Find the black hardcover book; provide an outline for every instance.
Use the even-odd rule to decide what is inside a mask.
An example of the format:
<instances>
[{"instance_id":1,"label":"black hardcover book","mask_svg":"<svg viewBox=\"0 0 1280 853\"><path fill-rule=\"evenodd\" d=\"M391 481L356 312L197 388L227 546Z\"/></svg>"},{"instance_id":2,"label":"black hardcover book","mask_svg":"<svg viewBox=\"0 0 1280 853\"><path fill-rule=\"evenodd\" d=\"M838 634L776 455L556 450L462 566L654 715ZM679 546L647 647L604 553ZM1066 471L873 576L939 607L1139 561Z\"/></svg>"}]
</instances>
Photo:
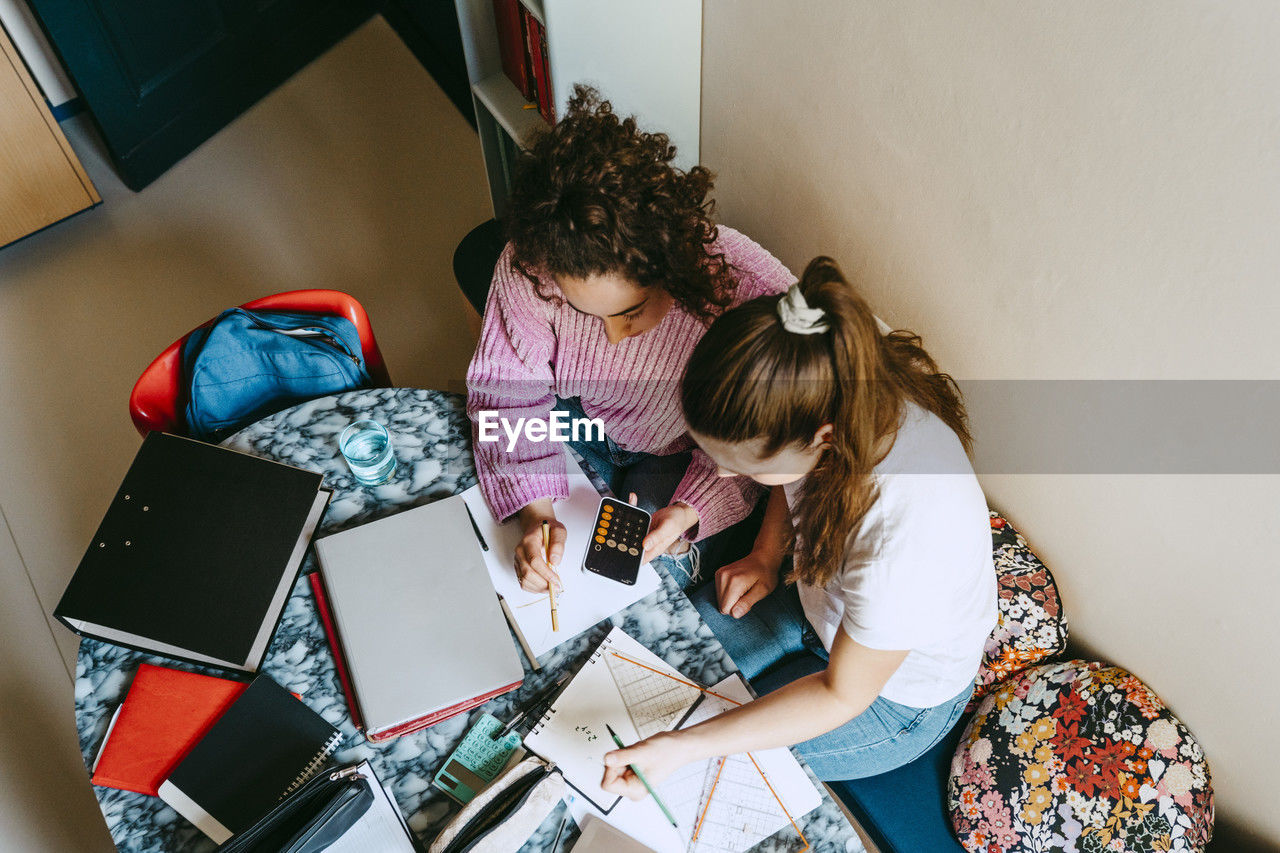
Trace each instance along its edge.
<instances>
[{"instance_id":1,"label":"black hardcover book","mask_svg":"<svg viewBox=\"0 0 1280 853\"><path fill-rule=\"evenodd\" d=\"M78 634L170 657L249 672L258 670L329 496L319 474L182 437L153 432L146 437L53 615Z\"/></svg>"},{"instance_id":2,"label":"black hardcover book","mask_svg":"<svg viewBox=\"0 0 1280 853\"><path fill-rule=\"evenodd\" d=\"M272 679L260 674L171 772L159 789L159 797L220 845L234 834L249 828L279 800L303 785L326 761L342 740L339 731Z\"/></svg>"}]
</instances>

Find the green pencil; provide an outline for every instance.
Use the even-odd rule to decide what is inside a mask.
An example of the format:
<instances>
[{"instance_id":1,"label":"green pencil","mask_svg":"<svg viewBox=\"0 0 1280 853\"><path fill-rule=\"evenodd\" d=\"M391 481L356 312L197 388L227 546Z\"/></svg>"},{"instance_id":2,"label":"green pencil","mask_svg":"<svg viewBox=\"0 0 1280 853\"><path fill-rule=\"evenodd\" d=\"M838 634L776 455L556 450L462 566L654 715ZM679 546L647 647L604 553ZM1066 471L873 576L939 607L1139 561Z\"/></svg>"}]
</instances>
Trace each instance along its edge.
<instances>
[{"instance_id":1,"label":"green pencil","mask_svg":"<svg viewBox=\"0 0 1280 853\"><path fill-rule=\"evenodd\" d=\"M638 768L633 763L627 766L632 770L667 818L674 827L678 828L677 821ZM618 747L626 749L626 746L607 723L606 728Z\"/></svg>"}]
</instances>

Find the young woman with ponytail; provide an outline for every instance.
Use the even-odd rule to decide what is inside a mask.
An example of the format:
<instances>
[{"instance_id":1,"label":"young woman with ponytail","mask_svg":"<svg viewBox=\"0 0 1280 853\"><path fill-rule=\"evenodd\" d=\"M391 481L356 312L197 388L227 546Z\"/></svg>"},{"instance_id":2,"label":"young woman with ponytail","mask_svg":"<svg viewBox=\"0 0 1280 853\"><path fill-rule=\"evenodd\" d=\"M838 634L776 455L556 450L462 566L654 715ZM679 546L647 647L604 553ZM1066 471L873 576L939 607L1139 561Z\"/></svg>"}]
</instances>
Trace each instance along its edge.
<instances>
[{"instance_id":1,"label":"young woman with ponytail","mask_svg":"<svg viewBox=\"0 0 1280 853\"><path fill-rule=\"evenodd\" d=\"M885 772L925 753L956 724L971 694L986 638L996 623L996 585L985 500L968 459L970 439L958 389L909 332L881 333L867 304L846 281L832 259L820 257L809 264L800 281L784 295L759 297L721 315L692 351L682 385L682 404L691 435L726 476L744 476L772 488L763 527L749 556L722 568L694 601L745 676L752 680L763 698L686 730L661 734L606 756L605 788L637 798L646 792L628 765L637 766L652 783L690 760L794 744L821 780L851 779Z\"/></svg>"}]
</instances>

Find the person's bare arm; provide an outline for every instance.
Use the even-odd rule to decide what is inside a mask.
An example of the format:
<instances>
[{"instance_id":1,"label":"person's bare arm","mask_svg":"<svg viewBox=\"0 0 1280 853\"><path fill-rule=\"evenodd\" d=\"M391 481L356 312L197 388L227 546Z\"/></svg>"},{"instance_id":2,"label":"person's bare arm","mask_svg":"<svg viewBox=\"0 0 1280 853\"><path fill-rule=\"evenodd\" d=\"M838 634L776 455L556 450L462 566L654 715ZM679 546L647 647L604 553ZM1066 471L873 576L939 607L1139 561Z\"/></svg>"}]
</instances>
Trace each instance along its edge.
<instances>
[{"instance_id":1,"label":"person's bare arm","mask_svg":"<svg viewBox=\"0 0 1280 853\"><path fill-rule=\"evenodd\" d=\"M841 629L838 633L827 670L797 680L757 700L734 709L688 729L656 735L627 748L606 753L602 788L637 800L648 793L628 764L635 764L652 784L658 784L683 764L711 757L797 744L840 727L867 709L908 654L908 650L876 650L860 645Z\"/></svg>"}]
</instances>

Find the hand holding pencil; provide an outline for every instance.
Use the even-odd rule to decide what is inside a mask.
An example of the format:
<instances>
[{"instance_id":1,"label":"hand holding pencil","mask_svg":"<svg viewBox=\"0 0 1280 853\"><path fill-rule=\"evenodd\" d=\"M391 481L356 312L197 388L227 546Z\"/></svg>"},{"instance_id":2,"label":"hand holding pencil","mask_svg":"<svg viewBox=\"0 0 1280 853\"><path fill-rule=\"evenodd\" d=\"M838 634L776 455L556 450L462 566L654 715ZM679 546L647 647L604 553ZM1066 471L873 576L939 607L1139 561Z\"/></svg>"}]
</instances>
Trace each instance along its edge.
<instances>
[{"instance_id":1,"label":"hand holding pencil","mask_svg":"<svg viewBox=\"0 0 1280 853\"><path fill-rule=\"evenodd\" d=\"M514 569L523 590L535 593L545 593L549 586L554 586L559 590L563 590L562 579L555 568L562 558L567 539L567 528L556 518L550 499L539 499L520 510L517 515L522 530L521 537L514 554ZM548 530L550 543L548 548L543 532L544 522Z\"/></svg>"},{"instance_id":2,"label":"hand holding pencil","mask_svg":"<svg viewBox=\"0 0 1280 853\"><path fill-rule=\"evenodd\" d=\"M677 769L690 760L679 732L661 733L626 747L610 728L609 733L621 748L604 754L604 771L600 788L636 801L652 795L671 823L677 824L662 802L653 792L652 786L660 784Z\"/></svg>"}]
</instances>

